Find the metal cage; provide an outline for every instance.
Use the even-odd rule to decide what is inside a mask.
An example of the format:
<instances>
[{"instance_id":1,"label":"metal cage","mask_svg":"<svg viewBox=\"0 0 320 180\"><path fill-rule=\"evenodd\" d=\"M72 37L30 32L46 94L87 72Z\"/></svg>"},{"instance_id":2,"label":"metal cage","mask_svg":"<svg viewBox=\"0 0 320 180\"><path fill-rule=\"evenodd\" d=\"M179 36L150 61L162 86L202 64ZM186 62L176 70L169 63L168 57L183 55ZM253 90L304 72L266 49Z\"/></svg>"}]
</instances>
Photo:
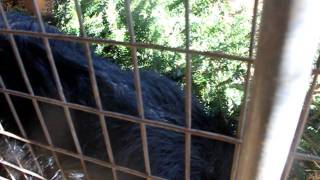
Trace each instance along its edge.
<instances>
[{"instance_id":1,"label":"metal cage","mask_svg":"<svg viewBox=\"0 0 320 180\"><path fill-rule=\"evenodd\" d=\"M235 145L231 178L243 180L260 178L267 179L264 168L270 155L261 149L274 145L265 138L274 132L268 128L271 124L277 126L277 115L269 117L275 111L271 107L277 106L278 101L274 101L262 106L256 106L266 100L261 97L261 89L268 88L270 99L277 97L277 89L281 88L288 89L275 81L264 83L271 75L266 72L274 68L273 78L277 79L285 78L290 75L281 72L297 71L296 67L286 69L282 66L278 68L281 63L294 63L295 58L291 58L287 54L286 48L295 48L288 45L292 43L298 43L297 40L285 41L294 35L305 35L291 33L293 29L289 24L300 18L306 22L311 15L315 15L320 3L309 0L293 0L289 1L269 0L264 2L264 13L262 17L262 28L267 28L261 31L256 59L253 54L257 27L258 0L254 1L250 39L249 56L243 57L217 52L207 52L190 49L190 9L188 0L184 1L185 9L185 48L179 48L167 47L159 45L136 42L130 7L130 0L125 0L125 5L127 20L127 29L130 35L130 42L119 42L112 40L87 37L83 24L82 14L78 0L74 0L80 27L81 37L47 33L44 27L44 23L36 0L32 1L35 10L35 14L41 27L41 32L34 32L14 30L10 29L3 6L0 0L0 9L6 28L0 29L0 33L8 36L24 79L28 89L28 93L19 92L6 88L5 84L0 78L0 93L4 95L7 102L22 135L21 137L0 128L0 134L26 143L33 157L36 158L33 149L36 145L51 152L58 167L60 166L57 153L79 159L85 174L87 174L86 161L112 170L113 179L117 179L117 172L123 172L146 179L164 179L151 174L148 150L147 127L156 127L185 134L185 180L190 179L191 136L196 136L230 143ZM191 128L191 93L192 63L190 57L194 55L202 55L208 57L214 57L230 59L247 63L247 71L245 79L245 92L239 122L237 138ZM185 108L185 127L174 125L145 118L137 56L137 48L144 48L174 52L185 54L186 65ZM130 48L133 62L134 81L139 117L131 116L103 110L96 80L90 49L90 43L115 45ZM94 108L67 102L62 87L57 68L55 64L49 43L49 39L80 42L85 48L85 54L87 59L91 84L97 108ZM16 35L22 35L42 38L51 67L59 94L60 100L52 99L35 95L24 68L14 37ZM141 172L121 166L115 163L112 151L105 118L112 117L124 121L136 123L140 126L142 141L145 172ZM287 179L294 159L320 161L319 158L295 152L306 123L313 92L315 88L319 70L313 70L313 80L307 94L303 91L307 89L312 59L306 59L306 67L297 75L302 77L303 89L295 94L300 101L294 107L302 107L302 99L304 99L304 104L299 118L292 121L292 127L288 133L295 134L291 147L282 147L281 156L286 158L289 152L288 161L278 162L278 171L282 173L281 167L285 166L281 179ZM71 109L92 113L99 117L110 163L86 156L82 152L70 113ZM77 153L72 153L63 149L55 147L39 107L39 101L62 107L76 147ZM28 138L22 125L11 99L15 96L31 100L36 112L46 139L49 145L39 143ZM0 158L0 164L4 167L15 169L23 174L40 179L45 179L42 175L23 168L17 161L17 166ZM301 25L297 25L297 29L303 29L298 33L304 33L309 27L319 31L313 35L319 37L320 31L319 26L313 28L309 22ZM300 58L309 58L311 53L315 53L316 41L301 42L301 46L310 43L312 47L307 51L308 55L301 55ZM291 10L298 7L307 8L303 11L296 11L294 15ZM266 114L259 113L267 108L272 109ZM253 65L255 65L255 77L252 76ZM302 53L299 50L289 52L294 54ZM286 140L290 142L293 137L289 136ZM277 173L274 177L280 178L281 174ZM270 62L270 68L263 67ZM273 44L279 44L275 47L269 47ZM251 78L255 79L251 86ZM258 116L262 121L255 120ZM280 52L275 48L281 48ZM249 93L251 98L249 104ZM268 29L272 25L272 30ZM282 24L283 26L274 27ZM311 39L308 35L307 40Z\"/></svg>"}]
</instances>

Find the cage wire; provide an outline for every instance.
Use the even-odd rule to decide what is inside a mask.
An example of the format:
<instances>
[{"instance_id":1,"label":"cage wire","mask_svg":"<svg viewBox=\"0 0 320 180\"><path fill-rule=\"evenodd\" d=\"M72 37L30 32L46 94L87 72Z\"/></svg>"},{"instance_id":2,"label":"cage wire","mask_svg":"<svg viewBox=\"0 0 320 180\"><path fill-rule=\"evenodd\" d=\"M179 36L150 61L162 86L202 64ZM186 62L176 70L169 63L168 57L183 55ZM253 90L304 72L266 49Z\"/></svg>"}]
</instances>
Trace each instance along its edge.
<instances>
[{"instance_id":1,"label":"cage wire","mask_svg":"<svg viewBox=\"0 0 320 180\"><path fill-rule=\"evenodd\" d=\"M232 170L231 179L237 179L240 152L244 134L248 110L249 91L251 84L253 64L255 58L253 54L257 28L258 8L259 0L254 0L254 4L250 37L249 57L244 57L218 52L207 52L190 49L190 6L188 0L184 0L185 14L185 48L176 48L163 46L155 44L149 44L136 42L130 5L130 0L126 0L124 5L125 9L127 24L127 29L131 38L129 42L122 42L106 39L91 38L86 35L81 9L78 0L74 0L80 31L80 36L73 36L58 34L47 33L45 29L39 6L36 0L33 0L32 3L35 15L41 28L41 32L35 32L10 29L2 2L0 0L0 9L5 29L0 29L0 33L8 36L21 73L28 90L28 93L8 89L0 77L0 92L4 95L15 121L18 126L21 136L9 132L2 128L0 130L2 144L13 139L23 143L34 161L36 169L28 169L22 163L20 157L9 161L3 158L0 159L0 163L7 172L9 177L15 172L20 172L25 179L32 177L39 179L46 179L42 170L42 163L36 155L34 151L34 147L40 147L50 152L59 172L54 175L64 179L71 178L65 173L57 154L73 157L80 160L81 168L86 179L90 179L87 164L89 162L102 167L110 168L112 172L112 179L117 180L117 172L122 172L146 179L163 179L165 178L153 176L151 172L148 148L148 140L146 127L155 127L184 134L185 142L185 179L190 180L191 146L191 137L196 136L229 143L235 145ZM237 137L230 137L225 135L196 129L192 129L191 124L192 120L191 115L191 96L192 66L191 57L195 55L202 55L206 57L223 58L230 59L247 63L247 69L244 86L244 96L239 121L237 133ZM145 117L137 55L137 49L150 49L181 53L185 54L186 68L185 79L186 83L185 88L185 127L183 127L158 121L154 121ZM139 117L132 116L104 110L101 101L91 55L90 45L92 43L122 46L130 48L133 65L134 84L135 88ZM97 109L88 106L67 102L64 94L56 65L54 60L49 42L50 39L61 40L81 43L85 51L85 55L88 65L88 69L92 90ZM16 35L21 35L41 38L43 42L54 78L55 84L58 90L60 100L35 95L34 91L29 80L16 43L14 37ZM107 126L106 122L109 118L116 118L122 121L131 122L139 125L142 139L143 152L143 156L145 167L145 172L141 172L125 167L116 164L112 150ZM83 154L70 112L71 109L87 112L97 115L99 118L107 154L109 161L104 161L89 157ZM46 103L62 107L76 148L76 153L71 152L54 146L51 136L42 114L39 103ZM22 124L18 114L12 101L12 97L19 97L31 100L35 110L48 145L29 139ZM287 179L294 159L300 159L320 162L319 157L307 155L295 151L307 120L309 110L313 92L315 88L319 70L313 70L313 79L304 103L301 113L298 127L282 177L282 179ZM6 177L0 177L6 179Z\"/></svg>"}]
</instances>

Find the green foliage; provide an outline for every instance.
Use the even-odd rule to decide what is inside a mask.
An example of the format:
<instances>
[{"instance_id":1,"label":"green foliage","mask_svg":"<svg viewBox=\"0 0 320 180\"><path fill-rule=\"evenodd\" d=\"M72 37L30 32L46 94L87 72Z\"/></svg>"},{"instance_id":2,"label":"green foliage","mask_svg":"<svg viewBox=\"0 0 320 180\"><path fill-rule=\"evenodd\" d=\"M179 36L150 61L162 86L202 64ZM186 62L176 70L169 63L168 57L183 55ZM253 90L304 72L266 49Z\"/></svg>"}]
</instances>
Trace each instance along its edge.
<instances>
[{"instance_id":1,"label":"green foliage","mask_svg":"<svg viewBox=\"0 0 320 180\"><path fill-rule=\"evenodd\" d=\"M191 47L196 50L207 51L222 51L229 54L248 55L250 24L251 16L246 15L248 9L233 10L229 4L220 0L195 0L190 2L191 11L190 20ZM238 115L243 92L243 83L246 66L242 63L225 59L209 59L202 56L192 56L193 84L193 91L205 106L208 113L220 113L224 115L226 119L235 119ZM131 4L131 12L134 23L134 29L137 42L157 44L172 47L185 48L185 26L184 7L183 0L133 0ZM91 37L110 39L118 41L129 41L130 37L127 31L127 24L124 0L80 0L86 33ZM185 56L178 53L161 51L149 49L138 49L138 54L139 66L145 70L154 70L166 75L183 85L184 81L185 61ZM79 25L74 6L74 0L60 0L55 6L53 15L56 21L52 22L67 33L72 34L79 35ZM130 50L126 47L101 44L97 44L95 49L96 53L102 56L110 58L124 69L132 69Z\"/></svg>"}]
</instances>

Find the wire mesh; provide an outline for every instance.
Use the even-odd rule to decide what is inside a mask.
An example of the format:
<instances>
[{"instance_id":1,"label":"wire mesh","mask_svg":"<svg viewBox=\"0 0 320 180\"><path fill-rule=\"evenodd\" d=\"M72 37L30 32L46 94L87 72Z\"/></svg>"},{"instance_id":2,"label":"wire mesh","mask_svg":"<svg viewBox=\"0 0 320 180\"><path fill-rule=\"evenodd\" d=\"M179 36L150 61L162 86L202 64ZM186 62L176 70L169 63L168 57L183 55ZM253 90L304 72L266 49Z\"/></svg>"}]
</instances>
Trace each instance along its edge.
<instances>
[{"instance_id":1,"label":"wire mesh","mask_svg":"<svg viewBox=\"0 0 320 180\"><path fill-rule=\"evenodd\" d=\"M117 180L117 171L123 172L147 179L164 179L152 175L150 165L148 146L147 130L146 127L156 127L185 134L185 179L190 180L191 152L191 137L196 136L226 142L236 145L234 156L234 162L232 170L232 179L236 179L238 166L238 158L241 147L246 116L248 96L252 65L254 60L253 53L256 28L258 0L254 0L254 6L252 20L252 27L250 37L249 57L242 57L219 52L199 51L190 48L190 35L189 0L184 1L185 9L185 48L176 48L163 46L159 45L136 42L130 5L130 0L126 0L124 5L126 10L127 26L130 37L130 42L123 42L105 39L93 38L87 37L84 26L84 22L79 2L75 0L75 7L79 22L81 37L75 36L47 33L44 27L44 23L38 6L35 0L33 0L34 10L41 28L41 32L35 32L16 30L10 29L1 1L0 2L0 9L5 25L6 29L0 29L0 33L8 36L25 83L28 89L28 93L7 89L0 77L0 92L4 95L16 122L18 124L22 137L13 134L4 130L0 130L0 134L20 141L26 143L35 158L31 145L37 146L49 150L52 154L59 168L63 171L58 158L57 153L63 154L69 156L79 159L87 179L90 179L85 162L89 162L112 169L112 173L113 179ZM191 128L192 120L191 115L192 97L191 93L192 75L192 68L191 55L202 55L208 57L223 58L246 62L247 64L247 70L245 84L245 93L239 122L238 135L236 138L216 133ZM145 118L137 54L137 49L153 49L181 53L185 54L186 62L186 71L185 75L186 79L185 94L185 127L175 125L159 121L155 121ZM130 48L132 57L134 80L139 117L132 116L109 111L103 110L92 60L90 46L93 43L124 46ZM56 65L54 60L49 42L50 39L77 42L82 43L89 68L88 69L92 90L97 108L90 107L73 103L67 102L63 90ZM22 35L42 38L54 78L59 94L60 100L52 99L35 95L21 59L18 48L14 39L14 35ZM106 122L110 118L115 118L123 121L132 122L140 125L140 129L142 141L145 172L141 172L125 167L120 166L115 163ZM79 110L98 115L103 132L104 141L110 162L100 160L86 156L82 152L70 112L73 109ZM43 102L63 107L64 111L78 153L74 153L64 149L55 147L39 106L39 102ZM15 108L11 100L11 96L21 97L31 100L35 109L42 128L45 134L48 145L43 144L32 140L28 138L16 112ZM38 173L33 172L0 159L0 164L10 168L15 169L23 173L41 179L45 179L38 164ZM315 157L298 153L293 151L288 158L294 158L320 162L319 157ZM292 162L288 161L289 165L285 172L289 172ZM301 116L306 116L309 107L307 107ZM318 75L319 71L315 70L315 79ZM305 102L311 101L309 95ZM296 134L298 139L301 135L301 132ZM63 178L67 179L64 172L62 172Z\"/></svg>"}]
</instances>

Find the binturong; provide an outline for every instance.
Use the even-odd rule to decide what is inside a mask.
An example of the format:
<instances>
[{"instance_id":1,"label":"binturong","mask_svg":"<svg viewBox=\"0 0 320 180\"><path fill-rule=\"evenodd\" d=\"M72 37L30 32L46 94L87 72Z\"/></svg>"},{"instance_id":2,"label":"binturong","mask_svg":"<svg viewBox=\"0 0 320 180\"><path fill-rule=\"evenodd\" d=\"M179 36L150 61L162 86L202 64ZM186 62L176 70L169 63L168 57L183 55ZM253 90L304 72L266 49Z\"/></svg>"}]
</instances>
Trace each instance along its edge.
<instances>
[{"instance_id":1,"label":"binturong","mask_svg":"<svg viewBox=\"0 0 320 180\"><path fill-rule=\"evenodd\" d=\"M85 47L82 42L71 40L54 39L54 35L64 35L58 29L45 23L45 32L53 34L48 38L50 49L45 46L45 41L34 33L28 36L21 33L14 35L14 42L19 50L15 52L8 33L0 33L0 74L2 79L0 90L0 118L2 127L5 131L44 145L52 144L56 148L75 154L79 154L74 135L78 140L83 156L110 163L110 153L117 167L126 167L145 174L146 170L139 120L141 121L138 110L136 91L133 71L121 69L118 65L111 63L118 61L99 57L93 53L86 54ZM85 160L84 164L75 157L69 157L61 151L54 154L51 150L44 147L27 146L25 142L0 134L0 153L3 160L13 163L36 173L41 174L48 179L61 179L65 178L74 179L112 179L112 173L111 168L103 167ZM144 119L157 123L167 123L174 127L185 127L185 97L182 87L168 78L153 71L146 71L140 70L140 80L144 113ZM185 133L161 128L146 124L147 145L151 172L152 175L171 180L185 180ZM192 135L191 140L191 160L190 175L192 180L226 180L230 178L234 145L229 143ZM192 128L227 135L232 135L225 121L217 116L208 116L200 102L193 95L192 100ZM36 18L17 12L7 12L8 26L13 30L37 32L41 32L41 27ZM102 111L98 108L92 87L92 78L89 73L88 56L92 57L93 67L101 102ZM0 165L0 176L9 177L9 172L18 179L24 176L33 179L37 178ZM101 112L104 112L103 119L107 126L112 152L108 152L101 121ZM118 179L134 180L143 178L118 170L116 174ZM59 92L57 79L54 74L54 69L50 63L50 52L62 87ZM25 131L24 135L16 122L17 116ZM8 102L11 101L17 115L15 118ZM5 29L6 24L1 16L0 23L0 28ZM70 120L74 125L75 134L71 133ZM48 142L48 137L45 132L46 127L52 142ZM124 114L122 118L116 117L119 113ZM27 79L21 73L24 68ZM136 121L130 121L128 117L132 117ZM20 57L23 66L18 63ZM35 166L40 163L40 169ZM41 117L44 122L41 125Z\"/></svg>"}]
</instances>

